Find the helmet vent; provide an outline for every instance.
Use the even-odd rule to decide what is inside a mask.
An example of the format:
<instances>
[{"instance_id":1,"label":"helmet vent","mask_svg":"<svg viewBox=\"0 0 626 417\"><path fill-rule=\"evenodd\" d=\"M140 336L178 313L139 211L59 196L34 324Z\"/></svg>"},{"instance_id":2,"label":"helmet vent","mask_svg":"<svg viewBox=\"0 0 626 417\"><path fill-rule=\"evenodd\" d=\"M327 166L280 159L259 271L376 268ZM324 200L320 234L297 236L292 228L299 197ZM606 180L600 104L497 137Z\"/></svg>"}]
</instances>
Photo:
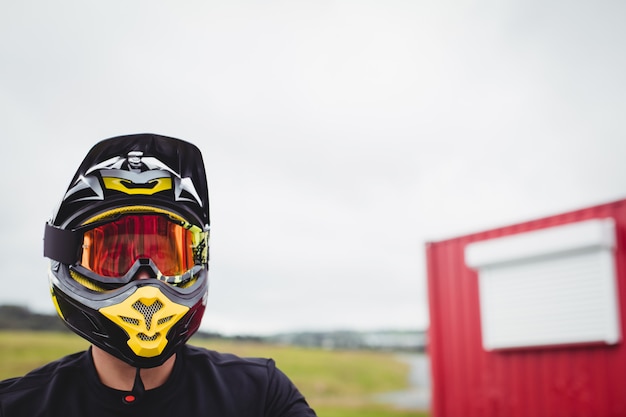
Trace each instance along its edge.
<instances>
[{"instance_id":1,"label":"helmet vent","mask_svg":"<svg viewBox=\"0 0 626 417\"><path fill-rule=\"evenodd\" d=\"M163 308L163 304L159 300L155 300L151 305L147 305L139 300L132 304L132 307L144 316L145 321L147 330L150 330L152 322L152 316L162 308Z\"/></svg>"},{"instance_id":2,"label":"helmet vent","mask_svg":"<svg viewBox=\"0 0 626 417\"><path fill-rule=\"evenodd\" d=\"M137 337L143 341L153 341L157 339L160 335L159 331L152 336L148 336L144 333L138 333Z\"/></svg>"},{"instance_id":3,"label":"helmet vent","mask_svg":"<svg viewBox=\"0 0 626 417\"><path fill-rule=\"evenodd\" d=\"M138 319L122 316L120 316L120 319L127 323L129 323L135 325L139 325L139 321Z\"/></svg>"},{"instance_id":4,"label":"helmet vent","mask_svg":"<svg viewBox=\"0 0 626 417\"><path fill-rule=\"evenodd\" d=\"M158 320L157 323L159 325L161 325L169 321L174 317L172 316L167 316L169 317L165 317Z\"/></svg>"}]
</instances>

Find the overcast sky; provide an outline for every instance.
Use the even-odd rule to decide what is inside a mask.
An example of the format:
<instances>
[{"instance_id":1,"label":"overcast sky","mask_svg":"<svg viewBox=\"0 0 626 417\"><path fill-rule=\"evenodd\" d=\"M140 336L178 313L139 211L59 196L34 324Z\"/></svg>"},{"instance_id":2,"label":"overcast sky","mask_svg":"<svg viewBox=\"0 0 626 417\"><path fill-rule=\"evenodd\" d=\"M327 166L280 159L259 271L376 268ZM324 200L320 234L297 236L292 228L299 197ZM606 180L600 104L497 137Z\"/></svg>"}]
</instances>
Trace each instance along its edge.
<instances>
[{"instance_id":1,"label":"overcast sky","mask_svg":"<svg viewBox=\"0 0 626 417\"><path fill-rule=\"evenodd\" d=\"M19 303L41 312L53 312L42 251L42 228L89 148L101 139L122 134L151 132L187 139L202 148L207 165L212 217L210 297L202 328L227 333L269 333L288 330L426 328L428 321L424 251L426 242L626 198L626 24L626 3L619 1L536 1L530 0L424 1L416 0L120 1L25 0L3 3L0 15L0 132L2 143L0 225L1 303Z\"/></svg>"}]
</instances>

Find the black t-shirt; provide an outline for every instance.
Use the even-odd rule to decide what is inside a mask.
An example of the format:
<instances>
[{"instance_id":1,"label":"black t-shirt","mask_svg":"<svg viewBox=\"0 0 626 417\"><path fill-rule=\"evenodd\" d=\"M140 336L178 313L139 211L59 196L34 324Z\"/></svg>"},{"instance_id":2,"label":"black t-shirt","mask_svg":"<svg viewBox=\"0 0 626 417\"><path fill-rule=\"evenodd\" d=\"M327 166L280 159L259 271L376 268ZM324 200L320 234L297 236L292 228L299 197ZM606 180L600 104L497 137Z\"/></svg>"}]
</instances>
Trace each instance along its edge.
<instances>
[{"instance_id":1,"label":"black t-shirt","mask_svg":"<svg viewBox=\"0 0 626 417\"><path fill-rule=\"evenodd\" d=\"M158 388L146 391L133 402L124 401L130 393L109 388L100 382L93 364L90 350L70 355L37 369L22 377L10 379L0 382L0 417L38 417L49 416L78 417L123 416L144 417L193 417L197 416L230 417L302 417L316 416L314 412L294 385L275 365L272 359L245 359L192 346L186 345L178 352L173 371L166 383Z\"/></svg>"}]
</instances>

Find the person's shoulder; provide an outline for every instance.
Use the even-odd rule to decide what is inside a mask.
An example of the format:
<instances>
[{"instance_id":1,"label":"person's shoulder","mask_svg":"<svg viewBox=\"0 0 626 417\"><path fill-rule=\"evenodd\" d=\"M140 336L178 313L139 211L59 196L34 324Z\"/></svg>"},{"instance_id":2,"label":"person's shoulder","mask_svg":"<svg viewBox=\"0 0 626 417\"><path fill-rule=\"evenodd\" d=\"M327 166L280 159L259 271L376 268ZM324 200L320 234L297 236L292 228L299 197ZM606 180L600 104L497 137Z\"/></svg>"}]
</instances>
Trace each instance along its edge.
<instances>
[{"instance_id":1,"label":"person's shoulder","mask_svg":"<svg viewBox=\"0 0 626 417\"><path fill-rule=\"evenodd\" d=\"M51 382L62 376L74 373L82 368L85 352L77 352L46 364L29 372L23 376L15 377L0 381L0 400L4 399L13 395L35 391L41 388L48 387Z\"/></svg>"}]
</instances>

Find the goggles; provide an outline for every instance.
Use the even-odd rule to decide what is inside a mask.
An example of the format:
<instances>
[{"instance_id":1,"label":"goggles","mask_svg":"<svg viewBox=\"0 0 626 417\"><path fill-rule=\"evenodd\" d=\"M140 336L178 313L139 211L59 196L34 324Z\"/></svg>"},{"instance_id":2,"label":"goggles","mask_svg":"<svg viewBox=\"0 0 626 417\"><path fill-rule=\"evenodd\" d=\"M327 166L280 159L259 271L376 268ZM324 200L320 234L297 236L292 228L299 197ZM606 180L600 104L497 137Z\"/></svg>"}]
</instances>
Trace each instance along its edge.
<instances>
[{"instance_id":1,"label":"goggles","mask_svg":"<svg viewBox=\"0 0 626 417\"><path fill-rule=\"evenodd\" d=\"M72 234L73 246L78 249L78 259L70 262L55 256L50 257L72 265L80 273L103 283L118 283L129 282L140 267L148 266L155 270L158 279L173 283L180 282L182 277L199 269L207 262L207 249L208 232L175 216L158 213L131 213L113 217L107 216L89 221L78 229L62 232Z\"/></svg>"},{"instance_id":2,"label":"goggles","mask_svg":"<svg viewBox=\"0 0 626 417\"><path fill-rule=\"evenodd\" d=\"M124 216L118 219L95 227L84 232L83 237L81 255L79 264L88 270L104 277L119 278L125 275L139 259L151 259L160 273L166 276L179 276L192 269L194 265L203 262L197 248L201 245L199 233L192 230L161 215L151 214L136 214Z\"/></svg>"}]
</instances>

